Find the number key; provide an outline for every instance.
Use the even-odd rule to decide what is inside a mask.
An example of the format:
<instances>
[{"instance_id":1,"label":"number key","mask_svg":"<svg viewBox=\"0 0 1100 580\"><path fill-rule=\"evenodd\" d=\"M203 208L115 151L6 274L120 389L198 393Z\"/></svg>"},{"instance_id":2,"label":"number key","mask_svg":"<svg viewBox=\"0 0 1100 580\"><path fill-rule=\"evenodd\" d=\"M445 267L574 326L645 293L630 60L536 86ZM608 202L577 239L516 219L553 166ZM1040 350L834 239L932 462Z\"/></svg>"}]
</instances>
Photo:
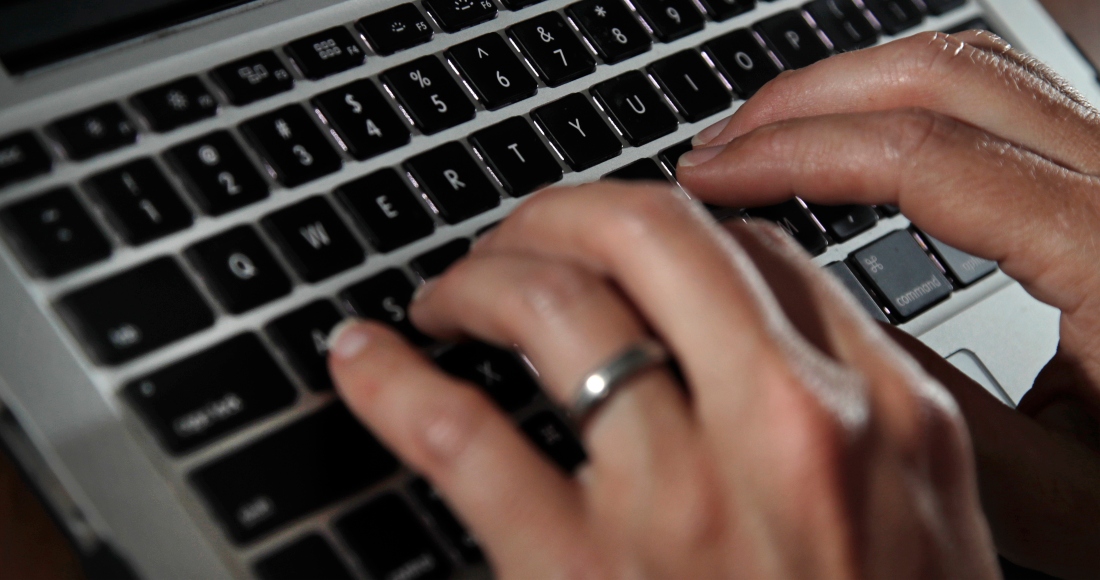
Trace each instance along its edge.
<instances>
[{"instance_id":1,"label":"number key","mask_svg":"<svg viewBox=\"0 0 1100 580\"><path fill-rule=\"evenodd\" d=\"M219 131L174 148L167 152L166 157L183 175L196 200L205 212L212 215L221 215L267 197L269 191L266 183L252 165L234 139L226 131Z\"/></svg>"},{"instance_id":2,"label":"number key","mask_svg":"<svg viewBox=\"0 0 1100 580\"><path fill-rule=\"evenodd\" d=\"M436 57L426 56L382 73L382 79L397 97L400 103L424 134L434 134L472 119L475 114L475 108L460 86L455 81Z\"/></svg>"},{"instance_id":3,"label":"number key","mask_svg":"<svg viewBox=\"0 0 1100 580\"><path fill-rule=\"evenodd\" d=\"M592 56L576 37L563 18L557 12L549 12L513 26L508 29L509 34L515 39L523 53L531 62L541 78L552 88L594 72L596 63Z\"/></svg>"},{"instance_id":4,"label":"number key","mask_svg":"<svg viewBox=\"0 0 1100 580\"><path fill-rule=\"evenodd\" d=\"M192 218L190 210L186 207L153 161L149 159L143 159L92 177L87 186L103 203L111 220L129 244L141 244L191 226Z\"/></svg>"},{"instance_id":5,"label":"number key","mask_svg":"<svg viewBox=\"0 0 1100 580\"><path fill-rule=\"evenodd\" d=\"M666 43L688 35L703 29L705 22L704 18L691 0L633 0L633 4L652 29L659 40Z\"/></svg>"},{"instance_id":6,"label":"number key","mask_svg":"<svg viewBox=\"0 0 1100 580\"><path fill-rule=\"evenodd\" d=\"M567 12L592 42L598 53L605 62L614 63L649 50L652 40L631 13L619 0L584 0L568 7Z\"/></svg>"},{"instance_id":7,"label":"number key","mask_svg":"<svg viewBox=\"0 0 1100 580\"><path fill-rule=\"evenodd\" d=\"M357 159L364 160L407 144L410 139L410 131L370 80L364 79L319 96L314 100L314 104L337 134L349 153Z\"/></svg>"},{"instance_id":8,"label":"number key","mask_svg":"<svg viewBox=\"0 0 1100 580\"><path fill-rule=\"evenodd\" d=\"M341 159L303 109L294 104L244 123L241 128L243 134L261 154L280 183L287 187L294 187L339 170L342 165Z\"/></svg>"},{"instance_id":9,"label":"number key","mask_svg":"<svg viewBox=\"0 0 1100 580\"><path fill-rule=\"evenodd\" d=\"M756 0L702 0L702 3L708 15L713 19L717 21L724 21L736 15L752 10L755 6Z\"/></svg>"},{"instance_id":10,"label":"number key","mask_svg":"<svg viewBox=\"0 0 1100 580\"><path fill-rule=\"evenodd\" d=\"M468 80L479 97L488 109L496 109L532 96L537 92L537 83L499 35L491 33L453 47L447 51L447 57L456 65L462 76Z\"/></svg>"}]
</instances>

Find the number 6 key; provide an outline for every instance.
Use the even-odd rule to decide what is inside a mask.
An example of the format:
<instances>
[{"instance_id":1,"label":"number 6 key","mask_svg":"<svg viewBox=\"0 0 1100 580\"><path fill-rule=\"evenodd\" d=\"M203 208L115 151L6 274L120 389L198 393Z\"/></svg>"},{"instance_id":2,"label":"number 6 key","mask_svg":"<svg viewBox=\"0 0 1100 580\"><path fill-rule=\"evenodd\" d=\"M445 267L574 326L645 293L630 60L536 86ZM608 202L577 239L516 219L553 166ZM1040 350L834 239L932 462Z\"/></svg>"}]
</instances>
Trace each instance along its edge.
<instances>
[{"instance_id":1,"label":"number 6 key","mask_svg":"<svg viewBox=\"0 0 1100 580\"><path fill-rule=\"evenodd\" d=\"M532 96L537 92L537 83L501 37L493 32L453 47L447 51L446 55L470 84L488 109L497 109Z\"/></svg>"}]
</instances>

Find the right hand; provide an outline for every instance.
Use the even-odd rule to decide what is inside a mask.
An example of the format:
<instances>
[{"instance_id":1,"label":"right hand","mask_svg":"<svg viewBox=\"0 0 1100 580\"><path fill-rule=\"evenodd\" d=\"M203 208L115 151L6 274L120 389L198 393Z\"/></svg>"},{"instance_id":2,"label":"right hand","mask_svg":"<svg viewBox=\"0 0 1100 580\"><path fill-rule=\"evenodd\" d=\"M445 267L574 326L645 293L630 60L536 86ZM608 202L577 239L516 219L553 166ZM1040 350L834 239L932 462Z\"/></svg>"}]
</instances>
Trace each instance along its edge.
<instances>
[{"instance_id":1,"label":"right hand","mask_svg":"<svg viewBox=\"0 0 1100 580\"><path fill-rule=\"evenodd\" d=\"M1059 349L1015 411L1003 405L922 344L897 330L892 334L952 391L969 423L977 460L982 503L1000 553L1018 564L1066 577L1090 576L1100 569L1100 352L1100 113L1045 66L988 33L967 32L953 36L928 32L878 47L837 56L809 67L781 75L740 108L728 123L700 133L695 150L682 157L677 175L686 188L702 201L736 207L770 205L797 195L815 203L896 204L918 228L962 250L994 261L1036 298L1061 310Z\"/></svg>"}]
</instances>

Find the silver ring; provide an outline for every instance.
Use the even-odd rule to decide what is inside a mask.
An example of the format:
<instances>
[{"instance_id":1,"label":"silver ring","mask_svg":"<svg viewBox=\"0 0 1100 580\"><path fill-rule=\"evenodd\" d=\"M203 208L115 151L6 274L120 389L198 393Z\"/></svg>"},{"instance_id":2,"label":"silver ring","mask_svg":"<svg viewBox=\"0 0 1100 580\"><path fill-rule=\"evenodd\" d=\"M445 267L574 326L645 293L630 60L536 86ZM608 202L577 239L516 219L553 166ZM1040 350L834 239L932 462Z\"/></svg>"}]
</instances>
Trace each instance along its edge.
<instances>
[{"instance_id":1,"label":"silver ring","mask_svg":"<svg viewBox=\"0 0 1100 580\"><path fill-rule=\"evenodd\" d=\"M586 376L579 384L571 408L571 414L578 423L584 423L594 411L612 395L620 385L632 377L643 371L668 361L669 355L663 345L653 339L647 339L627 348Z\"/></svg>"}]
</instances>

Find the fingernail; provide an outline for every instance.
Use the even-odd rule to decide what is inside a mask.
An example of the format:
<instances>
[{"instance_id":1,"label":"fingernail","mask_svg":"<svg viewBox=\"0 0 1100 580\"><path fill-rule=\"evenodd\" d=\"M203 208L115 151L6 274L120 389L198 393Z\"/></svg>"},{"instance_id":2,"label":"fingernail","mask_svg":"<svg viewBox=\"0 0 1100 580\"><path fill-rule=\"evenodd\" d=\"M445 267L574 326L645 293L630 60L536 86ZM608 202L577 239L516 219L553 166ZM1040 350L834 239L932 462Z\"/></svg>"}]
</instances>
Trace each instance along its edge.
<instances>
[{"instance_id":1,"label":"fingernail","mask_svg":"<svg viewBox=\"0 0 1100 580\"><path fill-rule=\"evenodd\" d=\"M706 147L699 149L695 149L684 154L678 159L678 166L683 167L691 167L703 164L713 159L725 149L722 145L715 147Z\"/></svg>"},{"instance_id":2,"label":"fingernail","mask_svg":"<svg viewBox=\"0 0 1100 580\"><path fill-rule=\"evenodd\" d=\"M336 358L347 360L355 358L365 350L370 341L370 337L365 327L363 327L360 320L354 319L346 319L333 328L329 335L327 342L329 353Z\"/></svg>"},{"instance_id":3,"label":"fingernail","mask_svg":"<svg viewBox=\"0 0 1100 580\"><path fill-rule=\"evenodd\" d=\"M410 301L414 303L426 298L429 295L436 285L437 279L434 278L426 281L416 289Z\"/></svg>"},{"instance_id":4,"label":"fingernail","mask_svg":"<svg viewBox=\"0 0 1100 580\"><path fill-rule=\"evenodd\" d=\"M731 117L726 117L707 127L694 136L691 142L696 147L708 144L715 139L730 122Z\"/></svg>"}]
</instances>

